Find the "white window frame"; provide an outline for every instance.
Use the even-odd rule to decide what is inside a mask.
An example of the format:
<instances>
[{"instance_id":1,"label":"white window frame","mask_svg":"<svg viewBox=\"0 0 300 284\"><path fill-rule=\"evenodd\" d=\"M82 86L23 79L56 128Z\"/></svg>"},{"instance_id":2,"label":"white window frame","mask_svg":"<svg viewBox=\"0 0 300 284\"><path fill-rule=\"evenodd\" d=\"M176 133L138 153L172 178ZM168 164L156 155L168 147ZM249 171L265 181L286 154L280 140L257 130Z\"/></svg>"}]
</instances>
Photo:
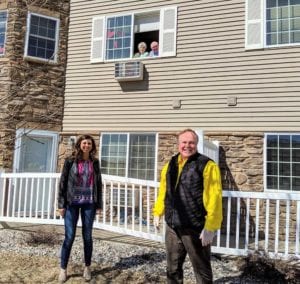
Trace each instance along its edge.
<instances>
[{"instance_id":1,"label":"white window frame","mask_svg":"<svg viewBox=\"0 0 300 284\"><path fill-rule=\"evenodd\" d=\"M28 59L38 60L39 61L53 63L57 63L58 55L59 38L60 20L57 18L31 12L28 12L27 19L27 24L25 40L24 57ZM28 55L28 53L30 30L31 17L32 15L35 16L52 20L56 22L55 41L54 59L48 59L35 56Z\"/></svg>"},{"instance_id":2,"label":"white window frame","mask_svg":"<svg viewBox=\"0 0 300 284\"><path fill-rule=\"evenodd\" d=\"M282 192L295 193L299 193L300 195L300 191L294 190L292 190L292 184L291 182L290 189L291 190L281 190L280 188L278 189L268 189L267 186L267 143L267 136L272 136L270 135L279 136L285 136L283 135L292 136L300 136L300 133L285 133L281 132L283 133L265 133L264 138L264 148L263 163L264 167L263 171L264 171L263 177L264 183L264 191L269 192ZM279 178L279 167L277 170L278 174L277 173L277 178ZM289 177L291 180L292 178L292 172ZM289 162L292 163L292 161Z\"/></svg>"},{"instance_id":3,"label":"white window frame","mask_svg":"<svg viewBox=\"0 0 300 284\"><path fill-rule=\"evenodd\" d=\"M266 2L268 0L245 0L245 50L268 48L292 46L296 46L300 45L300 42L296 43L291 43L271 45L267 45L267 19L266 15L267 11Z\"/></svg>"},{"instance_id":4,"label":"white window frame","mask_svg":"<svg viewBox=\"0 0 300 284\"><path fill-rule=\"evenodd\" d=\"M157 181L157 162L158 142L158 134L156 133L140 132L136 133L132 132L102 132L100 138L100 144L99 155L99 159L101 162L102 144L102 140L104 135L125 135L127 136L126 155L126 165L125 174L124 178L130 178L128 177L129 169L129 156L130 148L129 150L130 144L130 136L133 135L155 135L155 144L154 171L154 180L152 181ZM136 180L140 180L142 179L138 179Z\"/></svg>"},{"instance_id":5,"label":"white window frame","mask_svg":"<svg viewBox=\"0 0 300 284\"><path fill-rule=\"evenodd\" d=\"M0 10L0 13L4 13L5 11L6 15L5 28L5 32L3 45L4 51L2 54L0 52L0 57L4 56L5 54L6 48L5 48L7 36L7 28L8 14L7 10Z\"/></svg>"},{"instance_id":6,"label":"white window frame","mask_svg":"<svg viewBox=\"0 0 300 284\"><path fill-rule=\"evenodd\" d=\"M96 16L92 18L92 24L91 47L91 54L90 61L91 63L106 62L112 62L133 60L146 59L154 59L163 57L176 56L177 28L177 6L172 6L170 7L166 7L148 10L142 12L138 11L133 11L125 13L119 14L114 14L102 16ZM141 58L133 58L134 40L134 25L135 15L145 14L159 11L160 15L159 32L159 56L151 57L149 56ZM127 58L113 59L106 59L106 51L107 29L107 19L113 17L118 17L125 16L130 14L132 17L131 44L130 48L131 50L131 56ZM164 45L165 41L164 42L165 38L172 37L173 35L173 40L171 44L172 47L170 51L166 49L171 47ZM173 18L168 22L167 14L174 13ZM97 29L98 24L101 28Z\"/></svg>"},{"instance_id":7,"label":"white window frame","mask_svg":"<svg viewBox=\"0 0 300 284\"><path fill-rule=\"evenodd\" d=\"M16 133L15 144L15 148L13 166L13 172L18 172L18 167L20 162L21 154L21 148L22 136L26 134L27 136L31 136L36 137L34 136L43 137L49 137L53 139L53 145L52 149L51 154L50 154L52 158L50 164L50 169L51 173L56 171L57 158L58 144L58 140L59 136L57 132L42 130L35 130L31 129L21 128L22 129L17 129Z\"/></svg>"}]
</instances>

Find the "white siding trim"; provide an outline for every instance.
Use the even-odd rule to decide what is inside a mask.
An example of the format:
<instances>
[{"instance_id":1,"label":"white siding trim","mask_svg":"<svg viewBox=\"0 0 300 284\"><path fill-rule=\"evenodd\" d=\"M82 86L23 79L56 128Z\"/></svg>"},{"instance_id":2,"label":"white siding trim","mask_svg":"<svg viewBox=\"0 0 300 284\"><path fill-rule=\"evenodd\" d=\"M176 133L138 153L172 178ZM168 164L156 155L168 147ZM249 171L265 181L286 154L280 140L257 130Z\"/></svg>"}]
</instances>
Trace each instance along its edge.
<instances>
[{"instance_id":1,"label":"white siding trim","mask_svg":"<svg viewBox=\"0 0 300 284\"><path fill-rule=\"evenodd\" d=\"M265 0L246 0L245 3L245 49L259 49L264 47L264 17L265 5L264 7Z\"/></svg>"},{"instance_id":2,"label":"white siding trim","mask_svg":"<svg viewBox=\"0 0 300 284\"><path fill-rule=\"evenodd\" d=\"M90 61L93 63L99 62L103 62L104 57L105 31L105 18L106 17L103 16L99 17L93 17L92 20L92 24L91 45L91 56Z\"/></svg>"}]
</instances>

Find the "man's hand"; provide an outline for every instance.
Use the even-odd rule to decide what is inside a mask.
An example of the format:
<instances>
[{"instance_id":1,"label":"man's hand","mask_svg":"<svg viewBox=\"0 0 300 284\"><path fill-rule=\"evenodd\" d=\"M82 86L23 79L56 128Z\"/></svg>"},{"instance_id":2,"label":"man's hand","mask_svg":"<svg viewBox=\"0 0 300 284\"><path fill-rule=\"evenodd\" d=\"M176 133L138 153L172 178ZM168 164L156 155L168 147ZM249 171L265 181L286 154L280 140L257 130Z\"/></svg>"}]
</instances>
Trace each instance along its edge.
<instances>
[{"instance_id":1,"label":"man's hand","mask_svg":"<svg viewBox=\"0 0 300 284\"><path fill-rule=\"evenodd\" d=\"M158 228L159 230L160 224L160 217L158 216L154 216L154 218L153 223L157 230Z\"/></svg>"},{"instance_id":2,"label":"man's hand","mask_svg":"<svg viewBox=\"0 0 300 284\"><path fill-rule=\"evenodd\" d=\"M209 231L205 229L203 229L201 233L199 238L200 238L202 242L202 246L204 246L211 245L213 241L214 235L215 237L215 232L213 231Z\"/></svg>"},{"instance_id":3,"label":"man's hand","mask_svg":"<svg viewBox=\"0 0 300 284\"><path fill-rule=\"evenodd\" d=\"M60 215L60 216L64 218L65 214L65 209L64 208L62 209L58 209L58 211Z\"/></svg>"}]
</instances>

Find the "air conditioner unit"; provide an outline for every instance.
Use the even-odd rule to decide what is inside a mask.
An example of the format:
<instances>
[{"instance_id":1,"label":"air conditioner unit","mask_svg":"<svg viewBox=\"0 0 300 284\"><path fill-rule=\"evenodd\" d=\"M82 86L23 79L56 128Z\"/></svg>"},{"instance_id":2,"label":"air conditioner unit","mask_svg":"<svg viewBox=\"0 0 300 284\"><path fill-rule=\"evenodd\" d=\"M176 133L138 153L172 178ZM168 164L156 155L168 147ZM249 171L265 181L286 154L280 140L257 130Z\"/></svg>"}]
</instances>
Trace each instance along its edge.
<instances>
[{"instance_id":1,"label":"air conditioner unit","mask_svg":"<svg viewBox=\"0 0 300 284\"><path fill-rule=\"evenodd\" d=\"M143 63L139 61L134 61L130 62L123 62L115 63L115 79L119 81L134 81L143 80L143 72L144 66L143 68Z\"/></svg>"}]
</instances>

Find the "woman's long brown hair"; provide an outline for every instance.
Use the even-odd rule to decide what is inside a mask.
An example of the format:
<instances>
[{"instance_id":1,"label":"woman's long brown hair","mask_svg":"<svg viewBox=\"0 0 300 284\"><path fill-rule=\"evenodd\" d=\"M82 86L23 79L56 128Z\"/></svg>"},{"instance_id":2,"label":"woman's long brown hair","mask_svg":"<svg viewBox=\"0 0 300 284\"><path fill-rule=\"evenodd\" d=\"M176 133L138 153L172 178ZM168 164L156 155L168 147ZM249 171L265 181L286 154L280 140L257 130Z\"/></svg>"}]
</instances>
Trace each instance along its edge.
<instances>
[{"instance_id":1,"label":"woman's long brown hair","mask_svg":"<svg viewBox=\"0 0 300 284\"><path fill-rule=\"evenodd\" d=\"M96 159L96 152L97 154L96 144L94 138L90 135L83 135L78 138L74 147L75 148L73 152L72 153L72 157L76 160L81 160L83 156L82 150L81 150L80 146L82 141L87 139L92 141L92 149L89 154L89 157L92 161Z\"/></svg>"}]
</instances>

